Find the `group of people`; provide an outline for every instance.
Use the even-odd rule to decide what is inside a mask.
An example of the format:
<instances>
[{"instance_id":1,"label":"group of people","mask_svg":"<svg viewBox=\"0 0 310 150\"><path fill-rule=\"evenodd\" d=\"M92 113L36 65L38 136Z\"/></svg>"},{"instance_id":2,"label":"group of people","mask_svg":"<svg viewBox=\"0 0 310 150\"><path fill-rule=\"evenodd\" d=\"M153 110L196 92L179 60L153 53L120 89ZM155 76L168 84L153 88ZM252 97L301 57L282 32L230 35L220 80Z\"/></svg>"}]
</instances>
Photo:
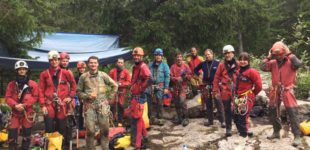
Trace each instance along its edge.
<instances>
[{"instance_id":1,"label":"group of people","mask_svg":"<svg viewBox=\"0 0 310 150\"><path fill-rule=\"evenodd\" d=\"M78 74L76 78L68 68L70 58L68 54L52 51L48 52L49 68L41 72L38 84L27 75L29 68L26 62L22 60L15 62L16 78L8 84L5 97L7 103L12 109L12 117L8 128L9 136L9 148L13 150L17 149L17 139L20 127L22 130L22 149L28 149L31 141L31 128L33 124L32 116L34 112L32 105L38 101L44 114L45 132L50 133L57 131L64 136L64 147L68 145L71 138L70 117L73 113L75 105L75 96L77 95L83 107L82 113L84 118L79 120L81 126L85 125L86 131L86 149L94 149L94 136L98 125L101 137L100 141L102 149L108 149L108 137L110 122L112 118L124 124L124 105L127 100L130 104L131 119L130 123L131 135L131 144L137 149L143 148L147 138L147 132L143 118L144 104L148 104L148 115L151 125L163 125L165 121L163 117L163 95L171 92L177 115L173 122L185 126L189 125L189 114L186 101L189 87L191 85L194 94L201 90L203 108L207 110L207 120L204 125L209 126L214 124L213 104L214 102L218 113L218 119L222 128L226 128L226 136L232 136L232 119L236 125L239 135L243 137L254 136L248 126L248 118L254 104L255 96L262 90L262 82L259 72L250 66L251 59L249 53L243 52L236 59L234 47L226 44L223 48L224 61L215 60L212 49L205 49L204 54L205 58L197 55L197 49L192 46L190 55L184 61L182 52L176 52L175 63L170 66L163 60L164 54L162 48L156 48L153 53L155 59L147 65L143 60L144 51L140 46L132 50L133 65L131 74L124 66L124 58L118 58L115 67L108 74L98 69L99 63L98 57L94 56L89 57L86 63L80 60L77 64ZM279 41L272 46L267 57L262 62L261 71L271 72L272 78L272 83L269 106L271 121L274 131L268 139L280 138L281 124L279 118L279 108L282 100L289 116L294 137L293 145L297 146L301 143L300 135L297 105L293 90L295 83L297 69L302 65L301 61L293 54L283 42ZM130 100L125 96L130 91Z\"/></svg>"}]
</instances>

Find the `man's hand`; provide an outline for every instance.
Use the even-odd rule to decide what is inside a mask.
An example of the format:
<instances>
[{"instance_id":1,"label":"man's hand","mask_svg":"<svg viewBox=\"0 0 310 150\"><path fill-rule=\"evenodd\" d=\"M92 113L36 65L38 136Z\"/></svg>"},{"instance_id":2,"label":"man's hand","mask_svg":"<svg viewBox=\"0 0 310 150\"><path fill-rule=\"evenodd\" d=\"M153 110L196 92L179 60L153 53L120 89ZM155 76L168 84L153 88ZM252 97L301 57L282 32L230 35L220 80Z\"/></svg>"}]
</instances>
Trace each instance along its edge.
<instances>
[{"instance_id":1,"label":"man's hand","mask_svg":"<svg viewBox=\"0 0 310 150\"><path fill-rule=\"evenodd\" d=\"M200 78L199 76L195 75L192 77L197 80L201 79Z\"/></svg>"},{"instance_id":2,"label":"man's hand","mask_svg":"<svg viewBox=\"0 0 310 150\"><path fill-rule=\"evenodd\" d=\"M168 89L164 89L164 94L168 94L169 92L169 90Z\"/></svg>"},{"instance_id":3,"label":"man's hand","mask_svg":"<svg viewBox=\"0 0 310 150\"><path fill-rule=\"evenodd\" d=\"M216 98L217 100L220 96L219 93L215 91L212 91L212 97Z\"/></svg>"},{"instance_id":4,"label":"man's hand","mask_svg":"<svg viewBox=\"0 0 310 150\"><path fill-rule=\"evenodd\" d=\"M44 105L41 109L41 110L45 116L46 115L48 114L48 111L46 107Z\"/></svg>"},{"instance_id":5,"label":"man's hand","mask_svg":"<svg viewBox=\"0 0 310 150\"><path fill-rule=\"evenodd\" d=\"M91 100L95 100L97 97L97 92L93 91L95 92L92 92L89 96L90 101Z\"/></svg>"},{"instance_id":6,"label":"man's hand","mask_svg":"<svg viewBox=\"0 0 310 150\"><path fill-rule=\"evenodd\" d=\"M271 49L268 53L268 54L267 58L269 59L273 58L272 57Z\"/></svg>"},{"instance_id":7,"label":"man's hand","mask_svg":"<svg viewBox=\"0 0 310 150\"><path fill-rule=\"evenodd\" d=\"M72 99L69 97L68 97L63 100L66 104L67 103L71 102Z\"/></svg>"},{"instance_id":8,"label":"man's hand","mask_svg":"<svg viewBox=\"0 0 310 150\"><path fill-rule=\"evenodd\" d=\"M15 104L15 109L19 111L23 111L24 109L24 105L22 104L17 104L16 106Z\"/></svg>"}]
</instances>

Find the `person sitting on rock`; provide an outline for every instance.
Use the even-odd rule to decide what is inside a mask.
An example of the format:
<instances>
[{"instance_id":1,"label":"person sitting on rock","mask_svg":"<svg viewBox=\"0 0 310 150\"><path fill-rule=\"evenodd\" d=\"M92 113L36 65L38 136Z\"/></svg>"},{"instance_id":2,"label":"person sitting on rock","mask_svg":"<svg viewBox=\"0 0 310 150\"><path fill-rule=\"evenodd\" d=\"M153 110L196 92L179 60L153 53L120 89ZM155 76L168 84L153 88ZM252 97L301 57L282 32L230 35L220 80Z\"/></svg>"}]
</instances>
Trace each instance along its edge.
<instances>
[{"instance_id":1,"label":"person sitting on rock","mask_svg":"<svg viewBox=\"0 0 310 150\"><path fill-rule=\"evenodd\" d=\"M234 105L234 121L235 123L240 136L245 137L254 135L249 131L248 122L249 114L252 110L254 104L255 96L261 91L262 87L262 80L258 71L250 67L250 57L248 53L246 52L242 52L244 53L241 53L238 60L239 62L240 68L236 81Z\"/></svg>"},{"instance_id":2,"label":"person sitting on rock","mask_svg":"<svg viewBox=\"0 0 310 150\"><path fill-rule=\"evenodd\" d=\"M270 120L273 126L273 134L266 138L271 139L280 138L280 133L281 125L279 117L280 107L281 101L283 101L285 107L290 120L292 131L294 135L294 140L292 144L293 146L297 146L301 144L301 140L300 136L301 134L299 129L298 106L296 99L294 95L294 90L296 79L297 72L298 68L303 64L294 54L292 54L286 44L281 41L277 41L279 42L274 43L272 47L269 52L269 55L263 61L260 67L263 71L267 72L271 72L272 83L272 87L269 96L270 99L269 104L269 110Z\"/></svg>"}]
</instances>

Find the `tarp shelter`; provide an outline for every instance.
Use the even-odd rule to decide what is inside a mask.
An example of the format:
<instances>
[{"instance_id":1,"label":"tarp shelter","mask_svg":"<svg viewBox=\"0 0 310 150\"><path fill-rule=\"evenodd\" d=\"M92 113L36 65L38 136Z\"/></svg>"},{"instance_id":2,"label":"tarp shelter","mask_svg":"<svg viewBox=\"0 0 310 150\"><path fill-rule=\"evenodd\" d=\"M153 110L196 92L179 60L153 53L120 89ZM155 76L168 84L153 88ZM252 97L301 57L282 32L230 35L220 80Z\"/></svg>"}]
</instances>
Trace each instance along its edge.
<instances>
[{"instance_id":1,"label":"tarp shelter","mask_svg":"<svg viewBox=\"0 0 310 150\"><path fill-rule=\"evenodd\" d=\"M32 50L28 50L28 55L34 59L22 59L27 62L31 69L43 69L48 68L48 64L47 53L51 50L56 50L59 52L67 52L70 56L70 62L69 67L73 67L76 66L77 61L81 60L85 61L91 56L95 56L99 57L101 66L115 62L118 57L122 57L125 59L130 59L130 49L126 48L119 48L119 37L112 35L103 35L85 34L63 33L54 33L52 34L47 34L43 39L41 44L37 46ZM19 58L13 58L4 56L0 56L0 67L5 68L11 69L16 61L21 59Z\"/></svg>"}]
</instances>

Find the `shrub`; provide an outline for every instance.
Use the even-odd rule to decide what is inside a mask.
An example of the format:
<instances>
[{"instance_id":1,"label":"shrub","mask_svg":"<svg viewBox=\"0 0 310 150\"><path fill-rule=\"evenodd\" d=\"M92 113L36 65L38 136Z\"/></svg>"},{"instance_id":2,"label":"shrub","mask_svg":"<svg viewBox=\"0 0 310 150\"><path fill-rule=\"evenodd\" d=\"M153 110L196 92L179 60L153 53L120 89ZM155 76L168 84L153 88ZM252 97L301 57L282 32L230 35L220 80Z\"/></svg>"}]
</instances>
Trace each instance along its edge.
<instances>
[{"instance_id":1,"label":"shrub","mask_svg":"<svg viewBox=\"0 0 310 150\"><path fill-rule=\"evenodd\" d=\"M297 99L306 99L308 97L308 93L310 90L310 74L307 72L302 72L298 74L297 79L297 90L296 88L295 92Z\"/></svg>"}]
</instances>

